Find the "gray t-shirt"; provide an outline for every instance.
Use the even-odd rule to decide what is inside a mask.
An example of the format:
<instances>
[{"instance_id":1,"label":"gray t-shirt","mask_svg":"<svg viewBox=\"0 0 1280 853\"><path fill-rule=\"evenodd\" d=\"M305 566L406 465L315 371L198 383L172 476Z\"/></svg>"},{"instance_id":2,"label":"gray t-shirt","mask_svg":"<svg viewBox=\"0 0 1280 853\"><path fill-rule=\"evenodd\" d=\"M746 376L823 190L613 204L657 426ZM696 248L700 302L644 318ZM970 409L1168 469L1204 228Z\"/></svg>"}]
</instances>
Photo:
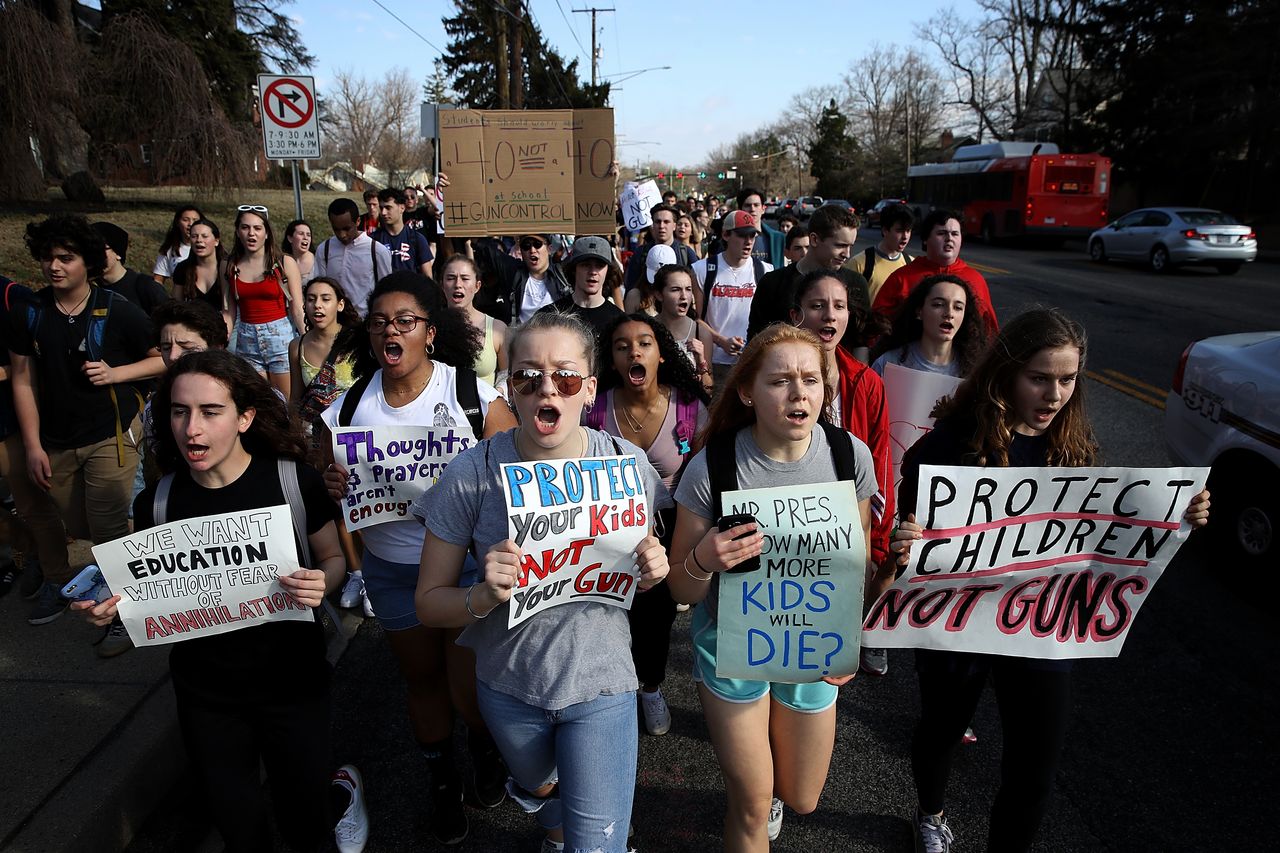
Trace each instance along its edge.
<instances>
[{"instance_id":1,"label":"gray t-shirt","mask_svg":"<svg viewBox=\"0 0 1280 853\"><path fill-rule=\"evenodd\" d=\"M834 461L824 430L815 427L807 453L798 461L789 463L773 460L761 451L752 434L752 428L739 429L735 441L739 489L769 488L835 482L837 478ZM675 499L678 504L702 518L712 520L713 507L705 450L701 450L690 462L677 487ZM856 465L855 487L858 501L869 499L877 490L873 458L865 443L851 434ZM712 578L708 592L702 603L713 623L716 619L719 581Z\"/></svg>"},{"instance_id":2,"label":"gray t-shirt","mask_svg":"<svg viewBox=\"0 0 1280 853\"><path fill-rule=\"evenodd\" d=\"M874 372L883 378L886 363L894 363L912 369L924 372L957 377L961 376L959 359L953 357L949 363L944 365L934 363L924 357L918 343L912 342L905 349L905 354L902 347L884 353L870 366Z\"/></svg>"},{"instance_id":3,"label":"gray t-shirt","mask_svg":"<svg viewBox=\"0 0 1280 853\"><path fill-rule=\"evenodd\" d=\"M631 639L626 611L614 606L587 602L551 607L508 630L508 602L464 629L458 643L476 650L477 679L496 690L544 710L557 710L601 696L634 691L639 687L630 651ZM523 461L514 444L515 429L485 440L454 459L435 486L412 503L411 511L439 538L454 545L474 546L483 570L483 555L495 544L509 538L507 516L500 476L500 464ZM609 456L635 454L644 480L650 515L672 506L671 497L643 451L631 443L595 430L589 430L588 456Z\"/></svg>"}]
</instances>

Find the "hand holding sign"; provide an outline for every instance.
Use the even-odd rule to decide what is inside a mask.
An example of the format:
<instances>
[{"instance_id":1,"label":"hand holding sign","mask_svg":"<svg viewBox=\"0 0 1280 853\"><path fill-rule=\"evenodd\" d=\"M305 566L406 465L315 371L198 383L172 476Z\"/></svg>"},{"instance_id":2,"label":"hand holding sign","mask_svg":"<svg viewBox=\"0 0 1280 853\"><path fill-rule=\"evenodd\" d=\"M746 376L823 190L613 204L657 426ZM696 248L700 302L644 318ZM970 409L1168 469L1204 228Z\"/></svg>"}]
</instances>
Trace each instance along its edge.
<instances>
[{"instance_id":1,"label":"hand holding sign","mask_svg":"<svg viewBox=\"0 0 1280 853\"><path fill-rule=\"evenodd\" d=\"M669 572L669 568L666 550L657 538L651 535L641 540L634 550L640 575L638 589L642 592L652 588L662 581Z\"/></svg>"},{"instance_id":2,"label":"hand holding sign","mask_svg":"<svg viewBox=\"0 0 1280 853\"><path fill-rule=\"evenodd\" d=\"M323 602L326 586L326 580L324 572L320 570L300 568L290 574L280 576L279 581L285 592L301 605L311 608L320 607Z\"/></svg>"},{"instance_id":3,"label":"hand holding sign","mask_svg":"<svg viewBox=\"0 0 1280 853\"><path fill-rule=\"evenodd\" d=\"M473 604L473 609L487 613L510 599L517 580L523 555L519 547L510 538L492 546L486 553L483 568L482 589L473 595L473 600L480 601L480 593L484 594L484 606Z\"/></svg>"}]
</instances>

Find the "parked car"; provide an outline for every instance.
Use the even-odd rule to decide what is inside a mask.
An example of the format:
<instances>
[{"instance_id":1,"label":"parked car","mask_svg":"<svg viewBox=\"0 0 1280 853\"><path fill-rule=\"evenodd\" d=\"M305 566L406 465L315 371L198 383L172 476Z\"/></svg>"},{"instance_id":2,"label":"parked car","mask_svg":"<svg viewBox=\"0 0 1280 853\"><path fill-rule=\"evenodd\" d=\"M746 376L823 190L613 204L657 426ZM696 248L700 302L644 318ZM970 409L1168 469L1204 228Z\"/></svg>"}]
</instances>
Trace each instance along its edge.
<instances>
[{"instance_id":1,"label":"parked car","mask_svg":"<svg viewBox=\"0 0 1280 853\"><path fill-rule=\"evenodd\" d=\"M779 214L780 203L776 201L765 202L762 218L776 218Z\"/></svg>"},{"instance_id":2,"label":"parked car","mask_svg":"<svg viewBox=\"0 0 1280 853\"><path fill-rule=\"evenodd\" d=\"M908 204L907 199L901 198L885 198L880 200L867 211L866 218L868 227L873 228L880 228L880 216L884 209L895 204Z\"/></svg>"},{"instance_id":3,"label":"parked car","mask_svg":"<svg viewBox=\"0 0 1280 853\"><path fill-rule=\"evenodd\" d=\"M1255 231L1228 214L1216 210L1188 207L1160 207L1134 210L1091 234L1088 243L1090 257L1099 263L1111 259L1145 261L1154 272L1165 272L1184 264L1210 264L1226 275L1237 273L1241 266L1256 259L1257 243Z\"/></svg>"},{"instance_id":4,"label":"parked car","mask_svg":"<svg viewBox=\"0 0 1280 853\"><path fill-rule=\"evenodd\" d=\"M1280 553L1277 543L1280 532L1280 331L1237 334L1208 338L1189 345L1181 356L1166 403L1165 434L1171 456L1178 465L1212 466L1208 487L1212 503L1209 528L1233 560L1259 567L1274 568Z\"/></svg>"},{"instance_id":5,"label":"parked car","mask_svg":"<svg viewBox=\"0 0 1280 853\"><path fill-rule=\"evenodd\" d=\"M777 208L776 215L779 217L786 213L790 213L794 216L794 208L798 200L795 198L787 198L782 201Z\"/></svg>"},{"instance_id":6,"label":"parked car","mask_svg":"<svg viewBox=\"0 0 1280 853\"><path fill-rule=\"evenodd\" d=\"M856 210L850 202L844 199L827 199L822 206L838 206L856 214Z\"/></svg>"},{"instance_id":7,"label":"parked car","mask_svg":"<svg viewBox=\"0 0 1280 853\"><path fill-rule=\"evenodd\" d=\"M801 197L797 202L791 212L800 220L807 220L817 208L821 206L824 202L823 198L818 196L810 196L808 197Z\"/></svg>"}]
</instances>

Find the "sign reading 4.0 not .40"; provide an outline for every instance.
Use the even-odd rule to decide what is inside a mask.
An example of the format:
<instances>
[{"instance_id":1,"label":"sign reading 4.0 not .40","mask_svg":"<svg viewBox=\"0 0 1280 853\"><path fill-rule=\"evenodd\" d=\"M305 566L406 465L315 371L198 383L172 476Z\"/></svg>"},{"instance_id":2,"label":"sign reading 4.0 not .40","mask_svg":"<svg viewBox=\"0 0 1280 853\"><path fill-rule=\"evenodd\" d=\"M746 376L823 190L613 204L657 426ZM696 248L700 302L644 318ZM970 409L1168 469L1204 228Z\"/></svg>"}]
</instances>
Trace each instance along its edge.
<instances>
[{"instance_id":1,"label":"sign reading 4.0 not .40","mask_svg":"<svg viewBox=\"0 0 1280 853\"><path fill-rule=\"evenodd\" d=\"M292 75L258 75L259 103L263 133L265 153L268 159L313 159L321 156L317 104L313 77Z\"/></svg>"}]
</instances>

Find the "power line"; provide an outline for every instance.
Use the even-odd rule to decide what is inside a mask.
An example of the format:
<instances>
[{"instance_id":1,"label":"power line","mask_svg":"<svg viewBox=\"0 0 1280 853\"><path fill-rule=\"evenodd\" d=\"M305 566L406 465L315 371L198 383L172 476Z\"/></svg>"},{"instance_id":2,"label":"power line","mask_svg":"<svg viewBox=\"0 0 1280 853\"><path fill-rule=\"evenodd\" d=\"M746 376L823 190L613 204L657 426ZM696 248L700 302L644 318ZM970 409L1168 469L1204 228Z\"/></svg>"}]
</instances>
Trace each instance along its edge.
<instances>
[{"instance_id":1,"label":"power line","mask_svg":"<svg viewBox=\"0 0 1280 853\"><path fill-rule=\"evenodd\" d=\"M444 51L429 40L392 11L379 0L372 0L372 2L392 17L406 29L420 39L434 50L443 55Z\"/></svg>"},{"instance_id":2,"label":"power line","mask_svg":"<svg viewBox=\"0 0 1280 853\"><path fill-rule=\"evenodd\" d=\"M578 37L575 30L569 20L561 4L560 0L556 0L556 4L564 20L580 50L581 53L587 53L587 50Z\"/></svg>"}]
</instances>

